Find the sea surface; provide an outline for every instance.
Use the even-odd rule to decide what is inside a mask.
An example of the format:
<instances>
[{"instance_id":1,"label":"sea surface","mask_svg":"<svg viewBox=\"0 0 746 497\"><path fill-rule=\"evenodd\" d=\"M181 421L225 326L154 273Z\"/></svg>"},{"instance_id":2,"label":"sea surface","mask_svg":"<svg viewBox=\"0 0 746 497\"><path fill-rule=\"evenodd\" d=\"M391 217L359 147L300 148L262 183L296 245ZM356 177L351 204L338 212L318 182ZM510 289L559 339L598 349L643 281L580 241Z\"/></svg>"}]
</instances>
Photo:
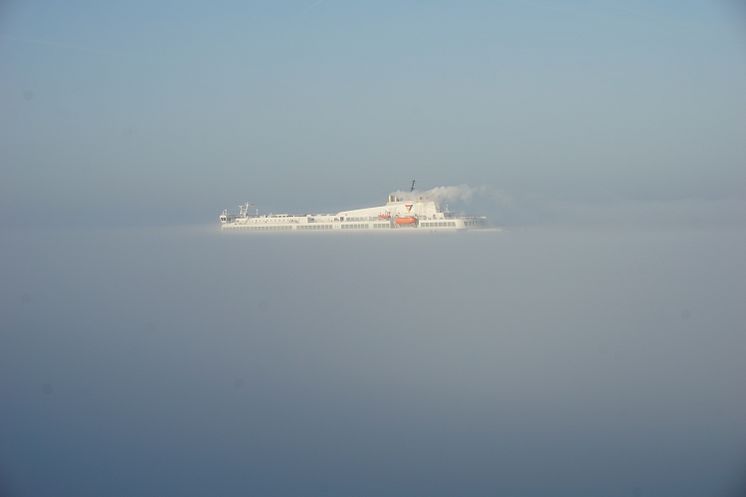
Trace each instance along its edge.
<instances>
[{"instance_id":1,"label":"sea surface","mask_svg":"<svg viewBox=\"0 0 746 497\"><path fill-rule=\"evenodd\" d=\"M0 247L0 495L13 497L256 496L734 496L745 487L746 453L746 235L745 229L570 227L536 227L495 232L452 234L224 234L213 226L104 229L17 229L2 233Z\"/></svg>"}]
</instances>

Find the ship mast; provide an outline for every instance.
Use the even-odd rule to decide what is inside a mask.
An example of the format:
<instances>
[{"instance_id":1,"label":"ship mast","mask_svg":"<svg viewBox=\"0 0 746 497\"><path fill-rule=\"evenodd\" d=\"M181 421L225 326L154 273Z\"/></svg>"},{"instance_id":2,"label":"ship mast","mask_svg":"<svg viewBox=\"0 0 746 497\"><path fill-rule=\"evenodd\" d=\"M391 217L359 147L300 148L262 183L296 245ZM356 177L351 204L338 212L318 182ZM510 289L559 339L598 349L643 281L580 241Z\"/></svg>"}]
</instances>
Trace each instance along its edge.
<instances>
[{"instance_id":1,"label":"ship mast","mask_svg":"<svg viewBox=\"0 0 746 497\"><path fill-rule=\"evenodd\" d=\"M255 208L255 205L251 203L247 202L244 204L239 206L239 216L243 218L245 218L249 217L248 211L250 206ZM257 216L258 214L258 208L257 210Z\"/></svg>"}]
</instances>

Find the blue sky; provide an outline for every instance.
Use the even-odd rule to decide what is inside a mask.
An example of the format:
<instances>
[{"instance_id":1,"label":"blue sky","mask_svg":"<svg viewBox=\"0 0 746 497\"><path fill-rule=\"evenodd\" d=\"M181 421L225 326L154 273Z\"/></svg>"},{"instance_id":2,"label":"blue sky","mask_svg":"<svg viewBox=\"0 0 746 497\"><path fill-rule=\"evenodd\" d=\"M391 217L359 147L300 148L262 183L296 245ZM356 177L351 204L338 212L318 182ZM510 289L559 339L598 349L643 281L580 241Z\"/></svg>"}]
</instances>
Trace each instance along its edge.
<instances>
[{"instance_id":1,"label":"blue sky","mask_svg":"<svg viewBox=\"0 0 746 497\"><path fill-rule=\"evenodd\" d=\"M218 3L11 2L0 11L0 139L2 223L54 210L61 223L100 222L100 212L119 223L147 223L159 216L191 222L209 221L220 208L248 198L270 209L341 209L377 200L416 176L423 187L450 184L492 185L518 198L534 197L572 202L714 200L744 197L746 145L746 14L729 2L548 2L318 2Z\"/></svg>"}]
</instances>

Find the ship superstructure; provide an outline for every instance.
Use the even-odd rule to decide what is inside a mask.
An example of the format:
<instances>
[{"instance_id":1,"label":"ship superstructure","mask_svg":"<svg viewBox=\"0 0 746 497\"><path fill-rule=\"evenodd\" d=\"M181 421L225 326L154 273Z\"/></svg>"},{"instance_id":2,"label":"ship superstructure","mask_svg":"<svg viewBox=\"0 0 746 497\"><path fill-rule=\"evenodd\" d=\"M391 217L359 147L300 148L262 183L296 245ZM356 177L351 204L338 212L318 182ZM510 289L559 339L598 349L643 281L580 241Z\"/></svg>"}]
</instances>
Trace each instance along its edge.
<instances>
[{"instance_id":1,"label":"ship superstructure","mask_svg":"<svg viewBox=\"0 0 746 497\"><path fill-rule=\"evenodd\" d=\"M312 231L322 232L349 231L427 230L431 231L481 229L488 227L486 217L456 215L441 207L438 201L412 191L405 193L390 193L384 205L343 211L332 214L271 214L259 215L258 210L250 214L251 203L240 206L238 214L231 214L225 209L219 218L221 228L263 232L279 232Z\"/></svg>"}]
</instances>

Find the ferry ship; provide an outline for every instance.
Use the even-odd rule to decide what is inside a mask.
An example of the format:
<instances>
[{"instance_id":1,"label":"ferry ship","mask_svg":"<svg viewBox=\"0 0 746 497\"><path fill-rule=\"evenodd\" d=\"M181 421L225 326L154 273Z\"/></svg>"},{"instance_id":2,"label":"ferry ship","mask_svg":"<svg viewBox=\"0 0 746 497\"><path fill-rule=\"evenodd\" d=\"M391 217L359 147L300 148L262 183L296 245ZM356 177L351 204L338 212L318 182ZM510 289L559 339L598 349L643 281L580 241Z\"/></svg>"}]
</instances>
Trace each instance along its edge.
<instances>
[{"instance_id":1,"label":"ferry ship","mask_svg":"<svg viewBox=\"0 0 746 497\"><path fill-rule=\"evenodd\" d=\"M458 215L441 208L440 203L424 194L414 193L414 181L411 190L406 193L397 192L389 194L385 205L342 211L332 214L273 214L259 215L258 210L253 214L249 212L252 204L247 203L239 207L239 214L233 214L224 209L219 218L221 228L227 230L240 230L262 232L310 232L390 231L394 230L423 231L452 231L488 228L487 218L483 216L468 216Z\"/></svg>"}]
</instances>

